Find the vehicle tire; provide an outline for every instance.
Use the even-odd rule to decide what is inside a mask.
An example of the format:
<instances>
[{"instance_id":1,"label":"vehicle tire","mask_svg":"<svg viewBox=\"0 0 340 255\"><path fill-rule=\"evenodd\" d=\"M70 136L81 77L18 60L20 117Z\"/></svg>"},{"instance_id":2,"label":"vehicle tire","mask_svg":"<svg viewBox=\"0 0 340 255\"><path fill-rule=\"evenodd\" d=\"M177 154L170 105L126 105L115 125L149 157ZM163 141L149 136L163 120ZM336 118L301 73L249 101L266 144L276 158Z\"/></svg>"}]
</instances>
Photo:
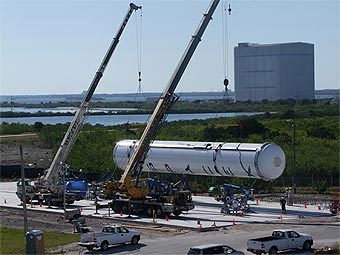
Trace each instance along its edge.
<instances>
[{"instance_id":1,"label":"vehicle tire","mask_svg":"<svg viewBox=\"0 0 340 255\"><path fill-rule=\"evenodd\" d=\"M101 249L102 251L106 251L107 250L109 245L108 241L103 241L101 244Z\"/></svg>"},{"instance_id":2,"label":"vehicle tire","mask_svg":"<svg viewBox=\"0 0 340 255\"><path fill-rule=\"evenodd\" d=\"M174 211L173 213L175 216L179 216L181 213L181 211Z\"/></svg>"},{"instance_id":3,"label":"vehicle tire","mask_svg":"<svg viewBox=\"0 0 340 255\"><path fill-rule=\"evenodd\" d=\"M74 204L75 201L73 200L69 200L68 199L67 204Z\"/></svg>"},{"instance_id":4,"label":"vehicle tire","mask_svg":"<svg viewBox=\"0 0 340 255\"><path fill-rule=\"evenodd\" d=\"M304 250L310 250L312 245L310 241L308 240L304 242L303 247Z\"/></svg>"},{"instance_id":5,"label":"vehicle tire","mask_svg":"<svg viewBox=\"0 0 340 255\"><path fill-rule=\"evenodd\" d=\"M92 251L94 248L94 246L88 246L86 247L88 251Z\"/></svg>"},{"instance_id":6,"label":"vehicle tire","mask_svg":"<svg viewBox=\"0 0 340 255\"><path fill-rule=\"evenodd\" d=\"M158 206L155 210L157 217L159 217L163 215L163 210L159 207Z\"/></svg>"},{"instance_id":7,"label":"vehicle tire","mask_svg":"<svg viewBox=\"0 0 340 255\"><path fill-rule=\"evenodd\" d=\"M53 205L53 203L51 197L47 196L49 197L46 197L45 202L45 204L49 207Z\"/></svg>"},{"instance_id":8,"label":"vehicle tire","mask_svg":"<svg viewBox=\"0 0 340 255\"><path fill-rule=\"evenodd\" d=\"M147 210L146 212L148 213L146 214L152 217L153 212L151 211L153 211L151 207L147 208Z\"/></svg>"},{"instance_id":9,"label":"vehicle tire","mask_svg":"<svg viewBox=\"0 0 340 255\"><path fill-rule=\"evenodd\" d=\"M138 244L139 240L138 236L133 236L131 242L131 244L135 244L134 245Z\"/></svg>"},{"instance_id":10,"label":"vehicle tire","mask_svg":"<svg viewBox=\"0 0 340 255\"><path fill-rule=\"evenodd\" d=\"M272 247L271 249L270 247L269 254L272 255L277 254L278 253L278 249L276 247Z\"/></svg>"}]
</instances>

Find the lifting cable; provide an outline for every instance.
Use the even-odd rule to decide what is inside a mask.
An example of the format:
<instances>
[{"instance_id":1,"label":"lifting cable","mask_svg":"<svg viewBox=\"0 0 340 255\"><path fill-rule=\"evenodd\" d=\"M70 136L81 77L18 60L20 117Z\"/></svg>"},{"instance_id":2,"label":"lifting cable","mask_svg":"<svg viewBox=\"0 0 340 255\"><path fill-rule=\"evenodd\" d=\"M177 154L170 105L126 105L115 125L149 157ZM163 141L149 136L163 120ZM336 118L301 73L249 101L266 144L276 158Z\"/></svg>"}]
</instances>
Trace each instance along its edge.
<instances>
[{"instance_id":1,"label":"lifting cable","mask_svg":"<svg viewBox=\"0 0 340 255\"><path fill-rule=\"evenodd\" d=\"M225 88L225 92L224 97L229 95L228 94L228 89L229 81L227 77L228 77L229 73L229 64L228 66L229 58L229 39L228 20L228 16L232 14L231 13L232 10L229 2L229 5L225 0L222 5L222 50L223 50L222 54L223 62L223 73L224 77L223 84Z\"/></svg>"},{"instance_id":2,"label":"lifting cable","mask_svg":"<svg viewBox=\"0 0 340 255\"><path fill-rule=\"evenodd\" d=\"M137 56L137 60L138 78L138 92L141 93L142 91L141 83L142 79L141 80L142 70L142 28L142 19L143 15L142 13L142 9L140 9L139 22L138 20L136 11L135 14L136 32L136 38Z\"/></svg>"},{"instance_id":3,"label":"lifting cable","mask_svg":"<svg viewBox=\"0 0 340 255\"><path fill-rule=\"evenodd\" d=\"M138 86L137 90L135 94L134 103L138 102L137 101L137 96L142 94L143 93L142 86L142 40L142 19L143 17L142 8L140 9L140 13L138 16L137 12L134 12L135 18L135 25L136 45L137 64L138 82ZM131 118L131 111L128 116L127 124L128 126Z\"/></svg>"},{"instance_id":4,"label":"lifting cable","mask_svg":"<svg viewBox=\"0 0 340 255\"><path fill-rule=\"evenodd\" d=\"M223 80L224 92L222 100L226 100L228 98L229 100L228 89L229 81L227 77L228 77L229 73L228 63L229 59L228 51L229 45L229 39L228 24L227 20L229 15L231 15L231 11L232 11L230 3L230 0L228 4L227 1L229 0L224 0L221 5L221 11L222 31L222 52L223 72ZM218 118L219 113L216 113L215 119Z\"/></svg>"}]
</instances>

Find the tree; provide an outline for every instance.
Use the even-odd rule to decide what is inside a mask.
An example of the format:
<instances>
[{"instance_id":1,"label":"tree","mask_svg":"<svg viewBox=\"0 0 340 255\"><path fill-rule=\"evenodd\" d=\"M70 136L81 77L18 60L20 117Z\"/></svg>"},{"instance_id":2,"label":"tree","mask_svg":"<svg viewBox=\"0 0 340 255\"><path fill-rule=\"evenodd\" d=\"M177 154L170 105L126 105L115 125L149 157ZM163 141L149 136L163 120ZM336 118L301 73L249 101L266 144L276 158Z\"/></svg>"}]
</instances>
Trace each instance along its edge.
<instances>
[{"instance_id":1,"label":"tree","mask_svg":"<svg viewBox=\"0 0 340 255\"><path fill-rule=\"evenodd\" d=\"M38 132L40 132L42 130L43 126L44 126L42 122L35 122L34 125L35 130Z\"/></svg>"}]
</instances>

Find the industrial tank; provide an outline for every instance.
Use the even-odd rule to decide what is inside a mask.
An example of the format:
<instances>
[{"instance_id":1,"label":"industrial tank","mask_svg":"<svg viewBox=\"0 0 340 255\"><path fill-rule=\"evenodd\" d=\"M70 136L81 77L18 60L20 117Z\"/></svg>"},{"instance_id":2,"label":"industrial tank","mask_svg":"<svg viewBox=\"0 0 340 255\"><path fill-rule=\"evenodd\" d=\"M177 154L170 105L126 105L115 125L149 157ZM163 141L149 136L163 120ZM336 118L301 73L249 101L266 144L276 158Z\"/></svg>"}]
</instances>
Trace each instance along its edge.
<instances>
[{"instance_id":1,"label":"industrial tank","mask_svg":"<svg viewBox=\"0 0 340 255\"><path fill-rule=\"evenodd\" d=\"M248 143L229 143L207 142L164 141L154 141L147 155L144 166L143 171L148 172L181 174L234 177L253 178L267 180L272 180L277 178L283 173L285 165L285 155L282 149L277 145L273 143L254 144ZM128 161L139 141L131 140L122 140L117 143L113 152L113 157L116 164L120 169L125 169Z\"/></svg>"}]
</instances>

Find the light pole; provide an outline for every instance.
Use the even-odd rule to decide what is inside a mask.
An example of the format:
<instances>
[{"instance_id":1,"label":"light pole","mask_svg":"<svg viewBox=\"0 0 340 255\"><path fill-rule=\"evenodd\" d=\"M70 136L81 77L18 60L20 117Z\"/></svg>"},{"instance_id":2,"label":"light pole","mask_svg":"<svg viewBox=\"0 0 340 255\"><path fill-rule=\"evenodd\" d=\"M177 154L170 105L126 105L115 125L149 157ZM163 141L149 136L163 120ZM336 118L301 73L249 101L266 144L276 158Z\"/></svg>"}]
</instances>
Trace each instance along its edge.
<instances>
[{"instance_id":1,"label":"light pole","mask_svg":"<svg viewBox=\"0 0 340 255\"><path fill-rule=\"evenodd\" d=\"M21 197L23 208L24 227L24 234L26 237L26 234L28 231L27 211L26 204L26 189L24 164L23 153L22 147L21 144L19 148L20 150L21 168L21 173L22 191L22 197Z\"/></svg>"},{"instance_id":2,"label":"light pole","mask_svg":"<svg viewBox=\"0 0 340 255\"><path fill-rule=\"evenodd\" d=\"M293 161L292 178L292 185L294 193L295 195L296 193L296 182L295 178L296 166L296 145L295 147L296 141L296 130L295 115L295 111L293 111L293 122L292 126L293 130Z\"/></svg>"}]
</instances>

